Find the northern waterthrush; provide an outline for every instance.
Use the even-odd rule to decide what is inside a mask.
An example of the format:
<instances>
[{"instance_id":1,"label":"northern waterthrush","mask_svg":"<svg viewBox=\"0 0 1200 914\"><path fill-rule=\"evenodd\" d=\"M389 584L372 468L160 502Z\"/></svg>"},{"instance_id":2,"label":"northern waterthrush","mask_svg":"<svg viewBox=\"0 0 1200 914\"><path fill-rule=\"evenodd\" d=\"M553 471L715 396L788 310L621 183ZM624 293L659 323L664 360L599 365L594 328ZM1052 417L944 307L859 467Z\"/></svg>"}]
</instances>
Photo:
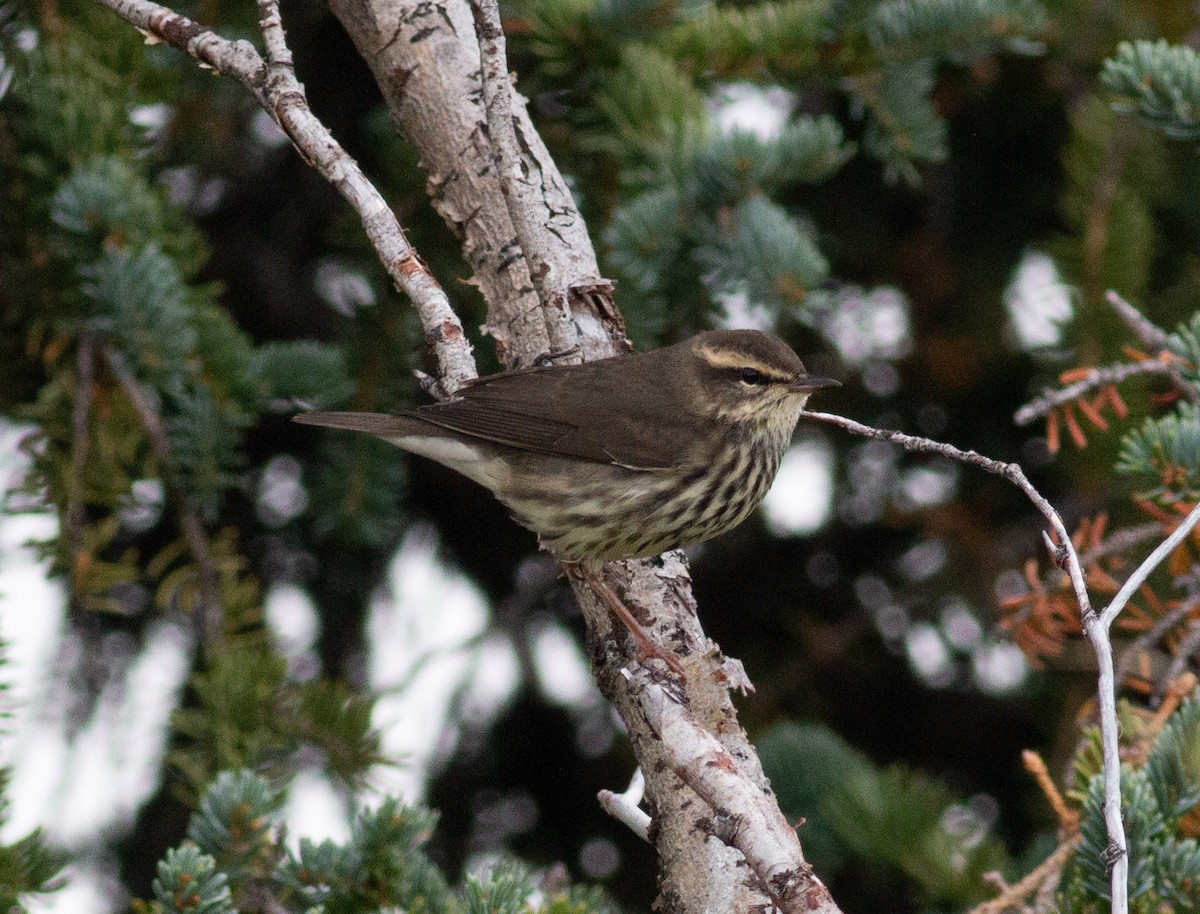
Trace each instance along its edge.
<instances>
[{"instance_id":1,"label":"northern waterthrush","mask_svg":"<svg viewBox=\"0 0 1200 914\"><path fill-rule=\"evenodd\" d=\"M810 392L838 382L808 375L798 355L778 337L751 329L704 332L674 346L576 365L538 367L502 373L470 382L452 399L396 414L319 412L296 415L296 422L371 433L406 450L435 460L489 488L557 557L581 565L594 585L599 564L608 560L644 557L710 539L742 522L766 496ZM644 645L646 636L613 594L600 592Z\"/></svg>"}]
</instances>

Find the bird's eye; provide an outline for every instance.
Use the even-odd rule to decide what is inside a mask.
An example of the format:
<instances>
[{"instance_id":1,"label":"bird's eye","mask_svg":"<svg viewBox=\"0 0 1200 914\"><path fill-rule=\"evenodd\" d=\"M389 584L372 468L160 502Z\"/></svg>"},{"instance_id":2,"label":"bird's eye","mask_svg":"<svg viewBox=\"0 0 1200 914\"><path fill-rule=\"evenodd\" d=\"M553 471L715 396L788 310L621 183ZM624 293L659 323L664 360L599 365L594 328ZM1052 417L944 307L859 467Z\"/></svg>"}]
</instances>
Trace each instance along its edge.
<instances>
[{"instance_id":1,"label":"bird's eye","mask_svg":"<svg viewBox=\"0 0 1200 914\"><path fill-rule=\"evenodd\" d=\"M749 385L759 385L765 383L766 379L762 373L755 369L747 367L742 369L740 375L740 380Z\"/></svg>"}]
</instances>

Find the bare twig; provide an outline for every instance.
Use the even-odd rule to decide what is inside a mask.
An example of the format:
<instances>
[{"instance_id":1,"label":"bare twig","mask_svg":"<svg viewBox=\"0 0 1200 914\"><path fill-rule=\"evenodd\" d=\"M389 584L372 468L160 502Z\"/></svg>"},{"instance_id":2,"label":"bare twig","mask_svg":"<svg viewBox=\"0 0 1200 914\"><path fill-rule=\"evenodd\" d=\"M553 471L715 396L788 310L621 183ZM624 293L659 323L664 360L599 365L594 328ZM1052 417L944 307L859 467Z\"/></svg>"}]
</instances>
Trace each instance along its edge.
<instances>
[{"instance_id":1,"label":"bare twig","mask_svg":"<svg viewBox=\"0 0 1200 914\"><path fill-rule=\"evenodd\" d=\"M84 546L84 526L83 475L89 452L89 419L94 381L95 342L91 329L85 325L78 336L76 359L76 396L73 408L71 470L68 499L65 515L64 534L69 565L68 571L71 583L71 607L73 611L79 610L79 565Z\"/></svg>"},{"instance_id":2,"label":"bare twig","mask_svg":"<svg viewBox=\"0 0 1200 914\"><path fill-rule=\"evenodd\" d=\"M1019 908L1022 901L1041 887L1051 876L1060 871L1069 859L1080 841L1080 836L1076 834L1064 839L1045 861L1018 882L1008 887L998 896L971 909L967 914L1000 914L1013 908Z\"/></svg>"},{"instance_id":3,"label":"bare twig","mask_svg":"<svg viewBox=\"0 0 1200 914\"><path fill-rule=\"evenodd\" d=\"M471 0L481 57L483 96L494 164L517 238L545 312L549 342L555 354L560 356L577 349L577 333L573 323L566 285L546 253L551 247L545 218L546 210L539 186L543 178L530 172L538 163L523 156L513 117L514 98L506 57L505 41L497 0Z\"/></svg>"},{"instance_id":4,"label":"bare twig","mask_svg":"<svg viewBox=\"0 0 1200 914\"><path fill-rule=\"evenodd\" d=\"M100 0L155 41L165 42L213 69L237 77L284 130L304 159L332 184L357 212L366 233L394 283L410 297L420 316L427 341L436 355L443 388L448 394L476 375L470 345L445 293L406 238L390 207L359 167L309 109L304 89L296 78L274 0L260 2L260 16L269 59L265 62L249 41L230 41L181 15L150 0Z\"/></svg>"},{"instance_id":5,"label":"bare twig","mask_svg":"<svg viewBox=\"0 0 1200 914\"><path fill-rule=\"evenodd\" d=\"M1007 479L1022 490L1049 522L1059 540L1054 548L1066 550L1072 560L1064 569L1069 575L1076 598L1084 614L1092 612L1081 568L1068 532L1058 513L1027 479L1021 467L1014 463L1007 463L986 457L974 451L964 451L949 444L903 433L875 428L832 414L807 411L801 413L801 419L809 418L836 425L853 434L894 443L911 452L934 454L973 465ZM1057 561L1061 568L1064 563Z\"/></svg>"},{"instance_id":6,"label":"bare twig","mask_svg":"<svg viewBox=\"0 0 1200 914\"><path fill-rule=\"evenodd\" d=\"M1135 307L1113 290L1109 290L1105 295L1106 300L1129 329L1152 357L1142 361L1117 363L1107 367L1094 369L1083 379L1057 390L1047 389L1042 395L1020 408L1013 417L1017 425L1024 426L1047 414L1052 410L1096 389L1144 374L1157 374L1168 378L1181 396L1192 402L1200 401L1200 391L1182 378L1177 361L1170 353L1168 346L1168 334L1148 319Z\"/></svg>"},{"instance_id":7,"label":"bare twig","mask_svg":"<svg viewBox=\"0 0 1200 914\"><path fill-rule=\"evenodd\" d=\"M1051 777L1045 762L1039 754L1030 750L1025 750L1022 755L1024 767L1033 777L1054 811L1061 828L1065 831L1074 831L1078 826L1078 814L1067 806L1061 793Z\"/></svg>"},{"instance_id":8,"label":"bare twig","mask_svg":"<svg viewBox=\"0 0 1200 914\"><path fill-rule=\"evenodd\" d=\"M1131 667L1138 657L1158 643L1160 639L1200 605L1200 593L1186 599L1173 609L1165 614L1148 630L1136 638L1122 653L1115 670L1115 680L1118 685L1125 681Z\"/></svg>"},{"instance_id":9,"label":"bare twig","mask_svg":"<svg viewBox=\"0 0 1200 914\"><path fill-rule=\"evenodd\" d=\"M1119 530L1106 537L1102 542L1080 554L1080 561L1084 568L1111 555L1120 554L1151 539L1157 539L1162 534L1162 524L1154 521L1144 524Z\"/></svg>"},{"instance_id":10,"label":"bare twig","mask_svg":"<svg viewBox=\"0 0 1200 914\"><path fill-rule=\"evenodd\" d=\"M1168 345L1169 335L1114 290L1109 290L1105 295L1106 300L1129 329L1152 357L1143 361L1117 363L1108 367L1095 369L1081 380L1057 390L1049 390L1017 411L1013 418L1017 425L1027 425L1058 407L1096 389L1142 374L1158 374L1168 378L1181 396L1192 402L1200 401L1200 391L1183 379L1176 360L1171 357Z\"/></svg>"},{"instance_id":11,"label":"bare twig","mask_svg":"<svg viewBox=\"0 0 1200 914\"><path fill-rule=\"evenodd\" d=\"M1173 681L1183 674L1192 657L1200 651L1200 622L1195 622L1190 627L1188 632L1180 641L1176 649L1176 654L1167 672L1167 681Z\"/></svg>"},{"instance_id":12,"label":"bare twig","mask_svg":"<svg viewBox=\"0 0 1200 914\"><path fill-rule=\"evenodd\" d=\"M1150 574L1188 535L1200 520L1200 504L1197 505L1159 546L1154 549L1151 553L1126 580L1121 588L1101 614L1100 618L1103 625L1107 628Z\"/></svg>"},{"instance_id":13,"label":"bare twig","mask_svg":"<svg viewBox=\"0 0 1200 914\"><path fill-rule=\"evenodd\" d=\"M206 533L200 520L189 506L186 494L179 483L166 430L159 416L121 355L109 345L103 345L101 351L105 361L116 378L142 424L161 472L166 492L196 569L199 593L198 631L202 644L212 644L220 637L223 620L223 610L220 602L218 573Z\"/></svg>"},{"instance_id":14,"label":"bare twig","mask_svg":"<svg viewBox=\"0 0 1200 914\"><path fill-rule=\"evenodd\" d=\"M1150 352L1158 352L1167 348L1168 334L1147 318L1135 307L1114 290L1108 290L1105 294L1105 299L1125 325Z\"/></svg>"},{"instance_id":15,"label":"bare twig","mask_svg":"<svg viewBox=\"0 0 1200 914\"><path fill-rule=\"evenodd\" d=\"M895 443L912 452L936 454L970 464L1007 479L1023 491L1055 531L1057 543L1045 534L1046 544L1056 565L1068 573L1080 611L1082 628L1093 648L1098 667L1098 702L1103 754L1103 772L1105 791L1104 814L1109 841L1106 857L1110 861L1112 914L1128 914L1128 864L1127 845L1120 810L1120 760L1113 663L1109 626L1129 598L1120 599L1125 587L1100 616L1092 610L1077 552L1063 522L1055 509L1030 483L1019 465L994 460L972 451L964 451L947 444L901 433L881 430L834 415L806 411L802 416L836 425L854 434ZM1186 528L1177 540L1174 533L1130 577L1140 583L1197 521L1190 515L1178 529ZM1200 505L1192 513L1200 520Z\"/></svg>"},{"instance_id":16,"label":"bare twig","mask_svg":"<svg viewBox=\"0 0 1200 914\"><path fill-rule=\"evenodd\" d=\"M635 771L626 792L618 794L609 790L602 790L598 792L597 798L602 808L611 816L628 827L636 835L649 843L650 816L639 807L645 791L645 779L640 766Z\"/></svg>"},{"instance_id":17,"label":"bare twig","mask_svg":"<svg viewBox=\"0 0 1200 914\"><path fill-rule=\"evenodd\" d=\"M1055 390L1048 389L1040 396L1021 407L1014 415L1014 422L1020 426L1025 426L1048 414L1052 410L1096 389L1139 375L1154 374L1172 378L1176 373L1172 365L1155 359L1149 359L1144 361L1116 363L1110 366L1093 369L1086 378Z\"/></svg>"}]
</instances>

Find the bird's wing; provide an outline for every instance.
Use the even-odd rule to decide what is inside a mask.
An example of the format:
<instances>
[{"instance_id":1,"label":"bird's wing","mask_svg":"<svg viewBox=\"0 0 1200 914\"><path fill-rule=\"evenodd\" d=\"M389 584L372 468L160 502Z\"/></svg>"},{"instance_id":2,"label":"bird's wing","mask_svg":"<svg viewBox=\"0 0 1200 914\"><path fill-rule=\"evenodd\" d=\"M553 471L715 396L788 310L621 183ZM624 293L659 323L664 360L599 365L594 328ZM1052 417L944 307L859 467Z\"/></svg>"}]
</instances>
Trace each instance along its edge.
<instances>
[{"instance_id":1,"label":"bird's wing","mask_svg":"<svg viewBox=\"0 0 1200 914\"><path fill-rule=\"evenodd\" d=\"M654 391L646 391L635 373L611 371L616 361L607 360L566 368L533 369L490 376L464 387L461 397L417 409L406 414L463 434L521 449L643 469L667 469L680 463L679 433L690 423L685 416L659 415L647 422L647 394L653 397Z\"/></svg>"}]
</instances>

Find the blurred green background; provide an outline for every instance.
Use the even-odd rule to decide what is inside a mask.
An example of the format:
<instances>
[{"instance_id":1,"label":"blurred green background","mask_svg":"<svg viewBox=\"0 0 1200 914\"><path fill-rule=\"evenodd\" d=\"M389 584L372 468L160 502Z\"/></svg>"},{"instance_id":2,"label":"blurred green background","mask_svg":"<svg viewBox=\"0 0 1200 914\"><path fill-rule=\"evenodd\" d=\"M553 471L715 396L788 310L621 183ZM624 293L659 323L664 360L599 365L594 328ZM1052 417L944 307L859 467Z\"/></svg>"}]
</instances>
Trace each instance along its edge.
<instances>
[{"instance_id":1,"label":"blurred green background","mask_svg":"<svg viewBox=\"0 0 1200 914\"><path fill-rule=\"evenodd\" d=\"M382 679L370 669L371 616L399 544L416 529L448 576L468 579L491 607L482 632L457 649L477 659L489 644L517 660L503 686L472 679L484 710L451 700L421 800L441 813L428 852L450 877L499 852L599 883L628 910L646 910L654 894L652 854L595 804L597 789L621 789L635 764L610 715L591 694L556 695L541 647L547 631L582 635L570 592L489 494L447 471L385 446L290 425L289 415L307 406L389 410L421 400L412 369L430 367L414 313L389 285L352 214L233 79L216 79L167 46L153 46L97 3L0 3L0 411L30 437L10 513L46 508L58 517L40 552L67 597L57 672L68 741L83 732L165 619L186 630L198 586L145 435L105 351L149 389L167 427L179 488L213 540L228 623L218 656L184 647L183 707L144 794L87 841L68 841L135 896L149 897L157 860L182 837L193 798L221 767L321 771L347 808L358 801L382 750L366 724ZM1122 384L1133 415L1051 455L1042 425L1017 428L1012 414L1067 369L1116 361L1133 341L1102 297L1114 288L1169 331L1200 307L1200 174L1194 144L1115 113L1099 74L1123 39L1196 43L1196 8L1187 3L862 0L729 4L625 0L527 0L502 7L516 83L579 202L637 349L667 343L712 325L765 326L788 338L813 372L842 380L816 407L1019 462L1072 526L1105 511L1112 529L1146 520L1127 496L1141 482L1113 474L1121 437L1156 409L1161 380ZM1071 637L1057 656L1025 658L999 627L998 599L1021 591L1023 563L1039 554L1041 520L1017 490L997 479L805 423L765 512L691 556L696 594L707 633L745 665L758 691L737 704L815 864L846 912L952 910L989 897L979 872L1025 873L1053 847L1054 816L1019 762L1022 748L1038 749L1061 781L1080 737L1077 712L1095 689L1089 650ZM312 108L379 185L471 332L482 373L497 367L459 244L429 207L417 155L387 119L378 90L336 19L318 3L284 2L284 22ZM255 6L206 0L177 8L230 37L255 37ZM309 639L297 650L261 612L280 593L299 595ZM84 341L95 347L84 467L72 465ZM290 698L278 722L250 711L256 688ZM417 674L394 668L385 681L418 688Z\"/></svg>"}]
</instances>

